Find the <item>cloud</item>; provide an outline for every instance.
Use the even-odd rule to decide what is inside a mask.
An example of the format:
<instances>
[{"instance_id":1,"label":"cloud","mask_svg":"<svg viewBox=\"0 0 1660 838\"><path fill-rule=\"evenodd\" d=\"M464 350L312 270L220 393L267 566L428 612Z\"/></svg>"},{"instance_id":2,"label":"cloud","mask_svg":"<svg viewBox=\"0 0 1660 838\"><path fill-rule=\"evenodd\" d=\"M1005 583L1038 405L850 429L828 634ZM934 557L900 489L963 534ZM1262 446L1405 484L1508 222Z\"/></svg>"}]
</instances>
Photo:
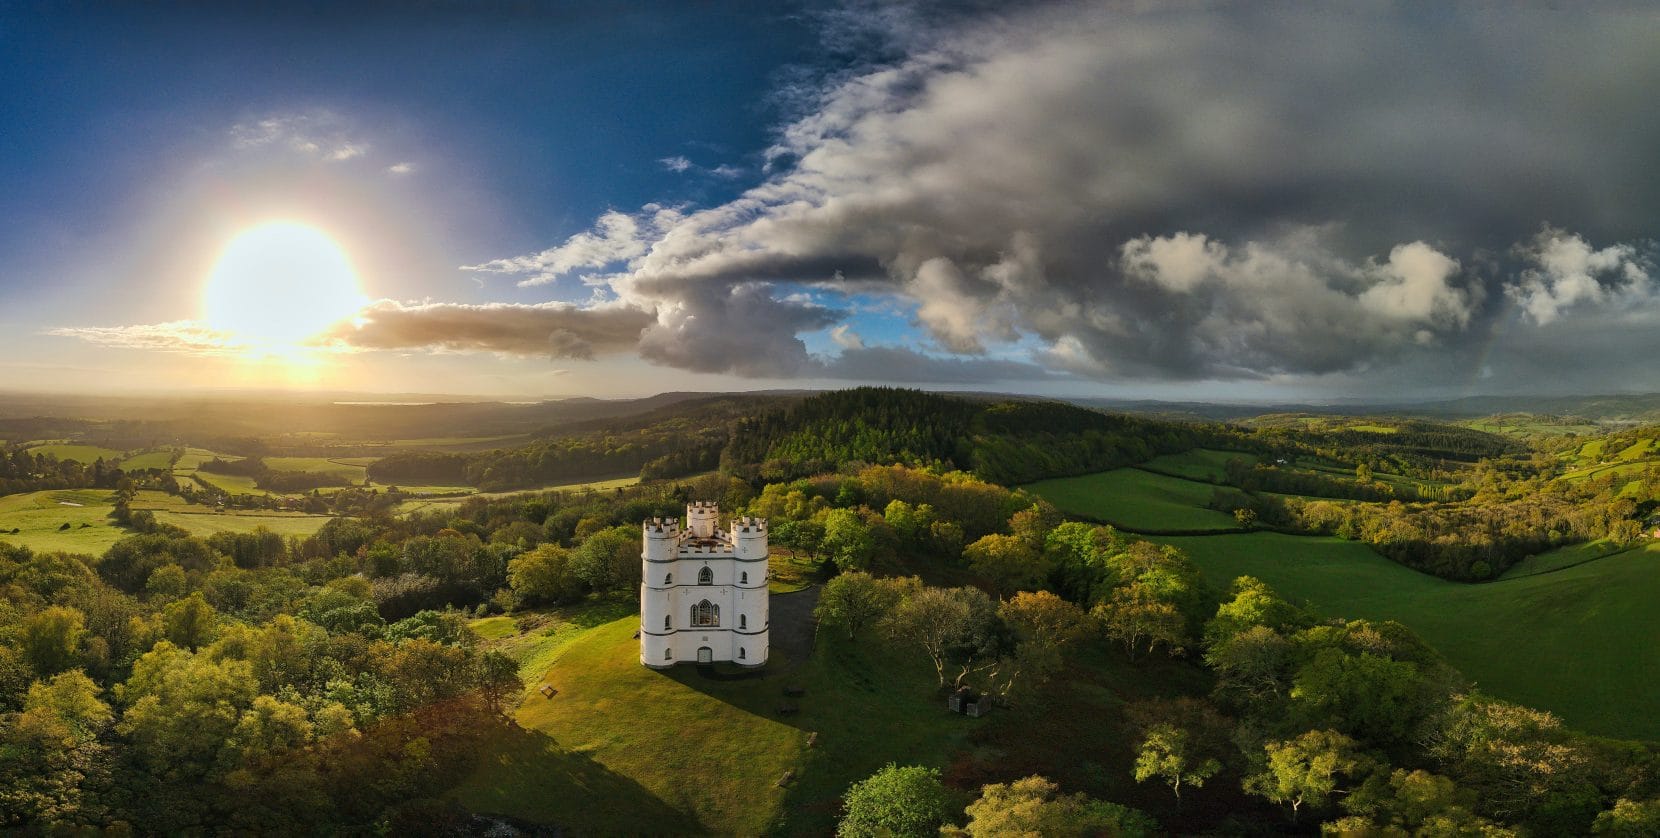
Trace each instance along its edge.
<instances>
[{"instance_id":1,"label":"cloud","mask_svg":"<svg viewBox=\"0 0 1660 838\"><path fill-rule=\"evenodd\" d=\"M1532 242L1516 248L1530 265L1506 291L1532 321L1541 325L1552 323L1573 307L1584 305L1604 305L1617 300L1632 302L1653 292L1649 264L1634 245L1618 244L1595 250L1581 236L1547 227Z\"/></svg>"},{"instance_id":2,"label":"cloud","mask_svg":"<svg viewBox=\"0 0 1660 838\"><path fill-rule=\"evenodd\" d=\"M573 271L586 268L597 268L638 257L645 252L648 243L642 236L642 224L638 218L616 211L609 211L600 217L592 230L575 235L559 246L528 256L493 260L482 264L462 266L461 270L506 274L531 274L517 284L526 287L551 283ZM659 210L655 215L670 224L675 216L672 211ZM657 222L648 219L647 227Z\"/></svg>"},{"instance_id":3,"label":"cloud","mask_svg":"<svg viewBox=\"0 0 1660 838\"><path fill-rule=\"evenodd\" d=\"M693 167L692 162L687 158L683 156L673 156L669 157L661 158L658 162L666 169L673 172L685 172Z\"/></svg>"},{"instance_id":4,"label":"cloud","mask_svg":"<svg viewBox=\"0 0 1660 838\"><path fill-rule=\"evenodd\" d=\"M831 328L830 337L836 345L845 349L862 349L866 347L861 336L852 331L851 324L843 323Z\"/></svg>"},{"instance_id":5,"label":"cloud","mask_svg":"<svg viewBox=\"0 0 1660 838\"><path fill-rule=\"evenodd\" d=\"M413 164L408 162L399 162L387 167L387 172L396 175L406 175L412 173L415 168Z\"/></svg>"},{"instance_id":6,"label":"cloud","mask_svg":"<svg viewBox=\"0 0 1660 838\"><path fill-rule=\"evenodd\" d=\"M498 303L474 305L447 303L406 304L385 299L361 311L355 324L343 324L327 337L343 347L378 350L405 349L497 352L516 355L591 360L599 354L634 348L642 330L651 322L651 314L624 306L583 308L569 303L520 304Z\"/></svg>"},{"instance_id":7,"label":"cloud","mask_svg":"<svg viewBox=\"0 0 1660 838\"><path fill-rule=\"evenodd\" d=\"M943 352L972 358L1024 340L1041 364L1103 378L1189 379L1327 375L1380 369L1420 353L1479 345L1503 313L1489 301L1518 294L1539 323L1592 289L1537 265L1513 293L1505 288L1524 267L1500 257L1548 215L1628 238L1638 233L1622 220L1660 214L1647 161L1660 127L1619 117L1646 109L1648 84L1660 82L1660 61L1647 45L1660 31L1660 17L1650 13L1595 15L1566 26L1557 15L1462 8L1429 22L1387 12L1315 11L1294 17L1244 6L1154 14L1119 6L1048 4L984 16L958 29L928 29L916 14L880 40L893 60L828 82L768 153L771 177L726 204L686 213L667 226L636 229L604 282L619 298L648 311L725 311L731 288L761 284L812 284L827 293L891 295L910 300L913 319ZM674 351L648 354L659 363L690 364L702 339L720 345L709 357L738 357L746 334L686 330ZM754 335L756 353L777 349L780 333ZM541 265L505 259L502 268L533 274ZM1453 83L1471 75L1505 84Z\"/></svg>"},{"instance_id":8,"label":"cloud","mask_svg":"<svg viewBox=\"0 0 1660 838\"><path fill-rule=\"evenodd\" d=\"M245 149L275 148L329 162L343 162L363 157L371 151L371 145L354 135L346 120L327 111L274 115L255 120L236 123L229 131L234 148Z\"/></svg>"},{"instance_id":9,"label":"cloud","mask_svg":"<svg viewBox=\"0 0 1660 838\"><path fill-rule=\"evenodd\" d=\"M64 327L47 330L48 335L75 338L106 347L157 351L206 356L229 356L242 354L249 347L233 335L192 321L177 321L158 324L105 327Z\"/></svg>"}]
</instances>

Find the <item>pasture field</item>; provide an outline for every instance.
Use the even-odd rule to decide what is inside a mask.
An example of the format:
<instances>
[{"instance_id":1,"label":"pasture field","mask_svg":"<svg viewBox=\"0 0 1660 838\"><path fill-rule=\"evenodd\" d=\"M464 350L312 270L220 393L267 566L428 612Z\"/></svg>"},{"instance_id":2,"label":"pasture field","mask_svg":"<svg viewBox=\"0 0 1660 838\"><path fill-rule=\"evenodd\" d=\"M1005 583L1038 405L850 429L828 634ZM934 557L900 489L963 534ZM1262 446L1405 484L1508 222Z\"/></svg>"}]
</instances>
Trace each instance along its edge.
<instances>
[{"instance_id":1,"label":"pasture field","mask_svg":"<svg viewBox=\"0 0 1660 838\"><path fill-rule=\"evenodd\" d=\"M154 512L157 522L178 526L196 536L205 537L221 532L246 533L262 526L280 535L302 537L314 535L333 516L247 511L243 510L216 512L202 510L193 512L160 511Z\"/></svg>"},{"instance_id":2,"label":"pasture field","mask_svg":"<svg viewBox=\"0 0 1660 838\"><path fill-rule=\"evenodd\" d=\"M1622 546L1604 539L1565 546L1548 552L1527 557L1510 568L1501 575L1500 579L1512 579L1556 571L1639 548L1643 545Z\"/></svg>"},{"instance_id":3,"label":"pasture field","mask_svg":"<svg viewBox=\"0 0 1660 838\"><path fill-rule=\"evenodd\" d=\"M1620 462L1603 465L1595 465L1574 469L1563 474L1561 479L1575 482L1591 478L1611 475L1616 477L1639 474L1647 469L1656 465L1656 461L1638 461L1636 462Z\"/></svg>"},{"instance_id":4,"label":"pasture field","mask_svg":"<svg viewBox=\"0 0 1660 838\"><path fill-rule=\"evenodd\" d=\"M1602 427L1592 422L1545 418L1541 419L1532 415L1517 414L1487 417L1458 423L1470 429L1514 437L1583 435L1597 433Z\"/></svg>"},{"instance_id":5,"label":"pasture field","mask_svg":"<svg viewBox=\"0 0 1660 838\"><path fill-rule=\"evenodd\" d=\"M174 466L175 475L186 476L196 471L200 464L208 460L222 456L206 449L189 447ZM220 457L224 459L240 459L233 457Z\"/></svg>"},{"instance_id":6,"label":"pasture field","mask_svg":"<svg viewBox=\"0 0 1660 838\"><path fill-rule=\"evenodd\" d=\"M390 485L397 485L402 490L413 494L464 492L470 493L465 497L414 498L401 502L394 510L395 514L430 513L457 509L470 497L494 499L553 491L570 492L603 491L636 485L640 479L636 476L578 483L559 484L530 489L524 489L502 492L478 492L471 487L414 486L403 484L374 484L376 488L385 489Z\"/></svg>"},{"instance_id":7,"label":"pasture field","mask_svg":"<svg viewBox=\"0 0 1660 838\"><path fill-rule=\"evenodd\" d=\"M123 458L125 452L100 446L69 443L51 443L28 448L29 452L36 455L51 454L61 461L73 460L88 466L101 458L108 462L114 462Z\"/></svg>"},{"instance_id":8,"label":"pasture field","mask_svg":"<svg viewBox=\"0 0 1660 838\"><path fill-rule=\"evenodd\" d=\"M198 470L193 473L194 478L207 483L231 495L247 495L270 496L272 493L258 487L253 478L241 475L229 475Z\"/></svg>"},{"instance_id":9,"label":"pasture field","mask_svg":"<svg viewBox=\"0 0 1660 838\"><path fill-rule=\"evenodd\" d=\"M1234 459L1241 459L1253 465L1261 460L1257 454L1201 448L1175 454L1162 455L1143 464L1146 469L1192 480L1220 483L1224 480L1226 463Z\"/></svg>"},{"instance_id":10,"label":"pasture field","mask_svg":"<svg viewBox=\"0 0 1660 838\"><path fill-rule=\"evenodd\" d=\"M106 490L85 489L44 491L0 497L0 540L40 551L59 551L100 556L118 540L132 534L116 525L110 515L113 510L113 493ZM177 498L158 491L145 490L134 497L133 508L152 511L158 522L179 526L194 535L203 537L219 532L250 532L260 525L285 536L306 536L316 533L330 516L246 510L215 512L206 506L187 504ZM9 532L15 527L21 530L17 535ZM70 529L61 529L64 523L70 524Z\"/></svg>"},{"instance_id":11,"label":"pasture field","mask_svg":"<svg viewBox=\"0 0 1660 838\"><path fill-rule=\"evenodd\" d=\"M0 541L42 552L58 551L99 556L128 533L115 525L109 514L113 508L113 493L99 489L39 491L0 497Z\"/></svg>"},{"instance_id":12,"label":"pasture field","mask_svg":"<svg viewBox=\"0 0 1660 838\"><path fill-rule=\"evenodd\" d=\"M1390 562L1357 542L1269 533L1199 537L1163 537L1155 540L1181 548L1198 564L1209 582L1221 589L1240 574L1259 577L1293 602L1312 604L1325 614L1351 618L1394 619L1412 628L1487 693L1559 714L1568 724L1593 734L1660 740L1660 716L1653 712L1653 697L1660 688L1660 660L1652 652L1660 643L1660 622L1653 618L1652 604L1660 594L1660 544L1553 571L1471 585L1438 579ZM1561 563L1561 556L1542 560L1540 564Z\"/></svg>"},{"instance_id":13,"label":"pasture field","mask_svg":"<svg viewBox=\"0 0 1660 838\"><path fill-rule=\"evenodd\" d=\"M1133 467L1075 477L1044 480L1023 487L1047 499L1063 512L1109 523L1127 530L1179 532L1231 528L1237 525L1232 515L1205 508L1215 490L1211 484L1151 473Z\"/></svg>"},{"instance_id":14,"label":"pasture field","mask_svg":"<svg viewBox=\"0 0 1660 838\"><path fill-rule=\"evenodd\" d=\"M172 449L161 449L140 453L123 460L120 465L123 470L159 469L164 470L169 468L172 464Z\"/></svg>"},{"instance_id":15,"label":"pasture field","mask_svg":"<svg viewBox=\"0 0 1660 838\"><path fill-rule=\"evenodd\" d=\"M365 481L365 463L360 464L360 460L366 459L373 463L375 458L359 458L351 460L340 460L318 457L268 457L263 459L267 466L274 471L315 473L335 475L360 485Z\"/></svg>"}]
</instances>

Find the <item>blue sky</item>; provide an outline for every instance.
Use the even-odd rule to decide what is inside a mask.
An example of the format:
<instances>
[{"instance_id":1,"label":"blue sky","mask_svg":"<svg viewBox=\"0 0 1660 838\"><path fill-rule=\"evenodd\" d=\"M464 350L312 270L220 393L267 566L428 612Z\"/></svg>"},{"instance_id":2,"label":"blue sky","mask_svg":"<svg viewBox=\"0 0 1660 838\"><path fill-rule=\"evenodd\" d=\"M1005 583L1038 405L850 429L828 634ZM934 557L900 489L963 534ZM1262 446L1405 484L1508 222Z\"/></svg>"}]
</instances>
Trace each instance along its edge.
<instances>
[{"instance_id":1,"label":"blue sky","mask_svg":"<svg viewBox=\"0 0 1660 838\"><path fill-rule=\"evenodd\" d=\"M354 4L0 6L0 389L156 390L240 387L545 396L874 383L1158 398L1421 397L1542 389L1652 390L1657 205L1656 12L1611 8L1573 15L1405 5L1310 13L1295 5L1246 4L1133 11L1115 3L953 4L808 4ZM308 224L340 247L368 308L321 313L338 321L302 346L259 346L201 314L202 289L237 235L274 220Z\"/></svg>"}]
</instances>

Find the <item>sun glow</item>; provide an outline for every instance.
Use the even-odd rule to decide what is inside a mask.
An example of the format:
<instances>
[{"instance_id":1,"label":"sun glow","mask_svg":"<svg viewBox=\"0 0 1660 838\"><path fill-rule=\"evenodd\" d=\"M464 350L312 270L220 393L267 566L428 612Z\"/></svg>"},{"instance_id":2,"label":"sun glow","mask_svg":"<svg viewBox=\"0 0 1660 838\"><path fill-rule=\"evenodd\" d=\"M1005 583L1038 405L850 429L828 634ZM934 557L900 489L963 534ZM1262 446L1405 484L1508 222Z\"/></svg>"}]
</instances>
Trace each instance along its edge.
<instances>
[{"instance_id":1,"label":"sun glow","mask_svg":"<svg viewBox=\"0 0 1660 838\"><path fill-rule=\"evenodd\" d=\"M342 249L327 235L313 227L291 222L271 222L246 230L232 239L221 253L202 293L202 320L208 327L226 333L248 348L249 355L274 355L297 361L305 355L305 345L335 325L350 319L367 304L356 274Z\"/></svg>"}]
</instances>

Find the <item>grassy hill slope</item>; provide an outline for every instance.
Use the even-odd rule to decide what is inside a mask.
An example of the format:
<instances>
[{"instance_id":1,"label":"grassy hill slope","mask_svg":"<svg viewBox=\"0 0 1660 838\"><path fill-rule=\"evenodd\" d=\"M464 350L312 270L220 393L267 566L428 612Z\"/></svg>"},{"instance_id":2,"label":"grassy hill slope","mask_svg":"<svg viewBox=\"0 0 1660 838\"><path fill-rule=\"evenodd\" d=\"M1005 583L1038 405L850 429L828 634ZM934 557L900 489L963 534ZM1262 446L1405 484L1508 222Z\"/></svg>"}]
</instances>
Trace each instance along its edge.
<instances>
[{"instance_id":1,"label":"grassy hill slope","mask_svg":"<svg viewBox=\"0 0 1660 838\"><path fill-rule=\"evenodd\" d=\"M1652 653L1660 644L1660 622L1653 619L1653 604L1660 595L1660 544L1546 573L1475 585L1440 580L1387 561L1361 544L1333 539L1255 533L1223 536L1158 538L1189 553L1213 585L1223 586L1238 575L1252 575L1267 582L1293 601L1311 603L1327 614L1399 621L1414 630L1486 691L1500 697L1556 712L1574 727L1599 734L1660 740L1660 717L1653 713L1653 697L1660 688L1660 659Z\"/></svg>"}]
</instances>

